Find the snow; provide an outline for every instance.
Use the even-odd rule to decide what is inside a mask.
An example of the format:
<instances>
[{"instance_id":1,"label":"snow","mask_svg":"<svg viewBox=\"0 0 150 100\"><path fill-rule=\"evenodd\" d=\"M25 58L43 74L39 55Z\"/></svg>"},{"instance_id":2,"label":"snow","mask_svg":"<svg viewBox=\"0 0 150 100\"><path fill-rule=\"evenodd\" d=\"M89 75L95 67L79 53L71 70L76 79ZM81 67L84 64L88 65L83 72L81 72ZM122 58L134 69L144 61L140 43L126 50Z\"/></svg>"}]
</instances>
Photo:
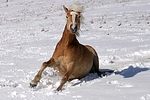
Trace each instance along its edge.
<instances>
[{"instance_id":1,"label":"snow","mask_svg":"<svg viewBox=\"0 0 150 100\"><path fill-rule=\"evenodd\" d=\"M149 84L150 82L149 78L150 74L150 5L150 0L66 0L68 1L62 0L8 0L0 0L0 95L1 95L0 99L5 100L42 100L46 99L61 100L118 100L150 100L150 88ZM48 68L44 71L42 79L36 88L33 89L29 87L29 84L41 66L42 62L47 61L52 55L56 44L61 37L65 24L65 14L62 7L64 5L67 7L75 3L80 3L84 4L85 8L83 13L84 21L81 26L80 37L77 39L83 44L88 44L93 46L97 51L99 56L100 70L105 70L112 69L116 72L100 79L96 74L91 74L80 80L74 80L65 84L63 91L59 92L54 91L59 84L60 79L52 69Z\"/></svg>"}]
</instances>

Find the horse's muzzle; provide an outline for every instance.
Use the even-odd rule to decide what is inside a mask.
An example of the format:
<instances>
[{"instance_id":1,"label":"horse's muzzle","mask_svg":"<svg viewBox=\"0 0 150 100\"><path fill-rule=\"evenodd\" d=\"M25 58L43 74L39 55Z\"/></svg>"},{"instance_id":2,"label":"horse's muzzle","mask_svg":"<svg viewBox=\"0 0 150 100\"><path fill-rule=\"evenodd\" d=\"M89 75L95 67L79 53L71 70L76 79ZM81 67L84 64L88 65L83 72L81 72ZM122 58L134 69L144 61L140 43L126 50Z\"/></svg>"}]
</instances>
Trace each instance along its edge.
<instances>
[{"instance_id":1,"label":"horse's muzzle","mask_svg":"<svg viewBox=\"0 0 150 100\"><path fill-rule=\"evenodd\" d=\"M70 27L70 29L72 33L76 33L78 29L76 23L75 25L71 24Z\"/></svg>"}]
</instances>

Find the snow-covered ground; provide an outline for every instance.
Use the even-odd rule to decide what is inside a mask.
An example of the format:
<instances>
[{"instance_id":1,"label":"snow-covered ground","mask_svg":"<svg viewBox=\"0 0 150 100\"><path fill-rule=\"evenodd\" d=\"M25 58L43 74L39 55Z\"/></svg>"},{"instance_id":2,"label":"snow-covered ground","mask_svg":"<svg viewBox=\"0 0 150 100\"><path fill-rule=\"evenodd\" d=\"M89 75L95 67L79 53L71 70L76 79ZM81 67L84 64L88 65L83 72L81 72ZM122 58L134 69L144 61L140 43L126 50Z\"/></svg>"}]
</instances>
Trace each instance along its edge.
<instances>
[{"instance_id":1,"label":"snow-covered ground","mask_svg":"<svg viewBox=\"0 0 150 100\"><path fill-rule=\"evenodd\" d=\"M150 0L66 0L7 0L0 0L0 100L52 100L110 100L150 100L150 29ZM93 46L96 50L99 56L100 70L109 69L114 69L115 73L106 77L100 78L95 74L91 74L80 80L74 80L65 84L63 92L55 92L56 87L59 85L60 79L51 68L48 68L44 71L42 80L37 87L33 89L29 88L29 84L41 66L42 62L47 61L52 55L55 46L61 37L65 24L65 14L61 5L68 7L74 3L83 3L85 9L83 14L84 16L84 22L82 23L79 40L83 44L88 44Z\"/></svg>"}]
</instances>

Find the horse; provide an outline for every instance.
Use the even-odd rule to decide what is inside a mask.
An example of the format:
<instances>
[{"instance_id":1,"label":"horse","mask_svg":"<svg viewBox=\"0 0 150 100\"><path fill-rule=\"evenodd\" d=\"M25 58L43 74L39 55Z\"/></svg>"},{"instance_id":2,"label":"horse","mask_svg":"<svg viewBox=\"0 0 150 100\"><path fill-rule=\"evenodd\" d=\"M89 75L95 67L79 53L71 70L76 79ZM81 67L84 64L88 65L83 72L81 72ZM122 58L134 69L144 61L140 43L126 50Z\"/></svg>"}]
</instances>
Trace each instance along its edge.
<instances>
[{"instance_id":1,"label":"horse","mask_svg":"<svg viewBox=\"0 0 150 100\"><path fill-rule=\"evenodd\" d=\"M32 87L36 87L41 78L42 72L43 72L45 68L49 67L53 68L60 77L62 77L60 84L56 90L58 91L62 90L63 85L68 81L75 79L80 79L84 77L89 73L97 73L100 77L104 74L103 73L99 71L99 62L98 55L96 51L92 46L86 45L81 44L77 39L77 37L79 34L81 19L82 15L83 7L82 5L74 5L69 9L63 5L63 8L66 14L66 19L67 19L64 31L63 30L63 34L60 40L57 44L55 48L54 52L51 58L47 61L42 64L41 68L38 72L34 78L30 83L31 88Z\"/></svg>"}]
</instances>

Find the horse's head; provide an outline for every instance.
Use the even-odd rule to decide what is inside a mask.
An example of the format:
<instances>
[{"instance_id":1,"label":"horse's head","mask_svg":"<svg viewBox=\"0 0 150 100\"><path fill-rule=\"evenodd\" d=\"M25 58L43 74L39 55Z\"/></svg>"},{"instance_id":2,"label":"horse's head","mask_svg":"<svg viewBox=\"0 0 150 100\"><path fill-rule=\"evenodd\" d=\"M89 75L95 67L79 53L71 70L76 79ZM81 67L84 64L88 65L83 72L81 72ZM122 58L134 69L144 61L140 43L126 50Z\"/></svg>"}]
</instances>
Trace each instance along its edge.
<instances>
[{"instance_id":1,"label":"horse's head","mask_svg":"<svg viewBox=\"0 0 150 100\"><path fill-rule=\"evenodd\" d=\"M81 13L83 6L79 5L81 6L77 5L74 5L69 9L64 6L63 7L66 13L67 23L67 29L73 34L74 34L78 35L78 31L80 28Z\"/></svg>"}]
</instances>

